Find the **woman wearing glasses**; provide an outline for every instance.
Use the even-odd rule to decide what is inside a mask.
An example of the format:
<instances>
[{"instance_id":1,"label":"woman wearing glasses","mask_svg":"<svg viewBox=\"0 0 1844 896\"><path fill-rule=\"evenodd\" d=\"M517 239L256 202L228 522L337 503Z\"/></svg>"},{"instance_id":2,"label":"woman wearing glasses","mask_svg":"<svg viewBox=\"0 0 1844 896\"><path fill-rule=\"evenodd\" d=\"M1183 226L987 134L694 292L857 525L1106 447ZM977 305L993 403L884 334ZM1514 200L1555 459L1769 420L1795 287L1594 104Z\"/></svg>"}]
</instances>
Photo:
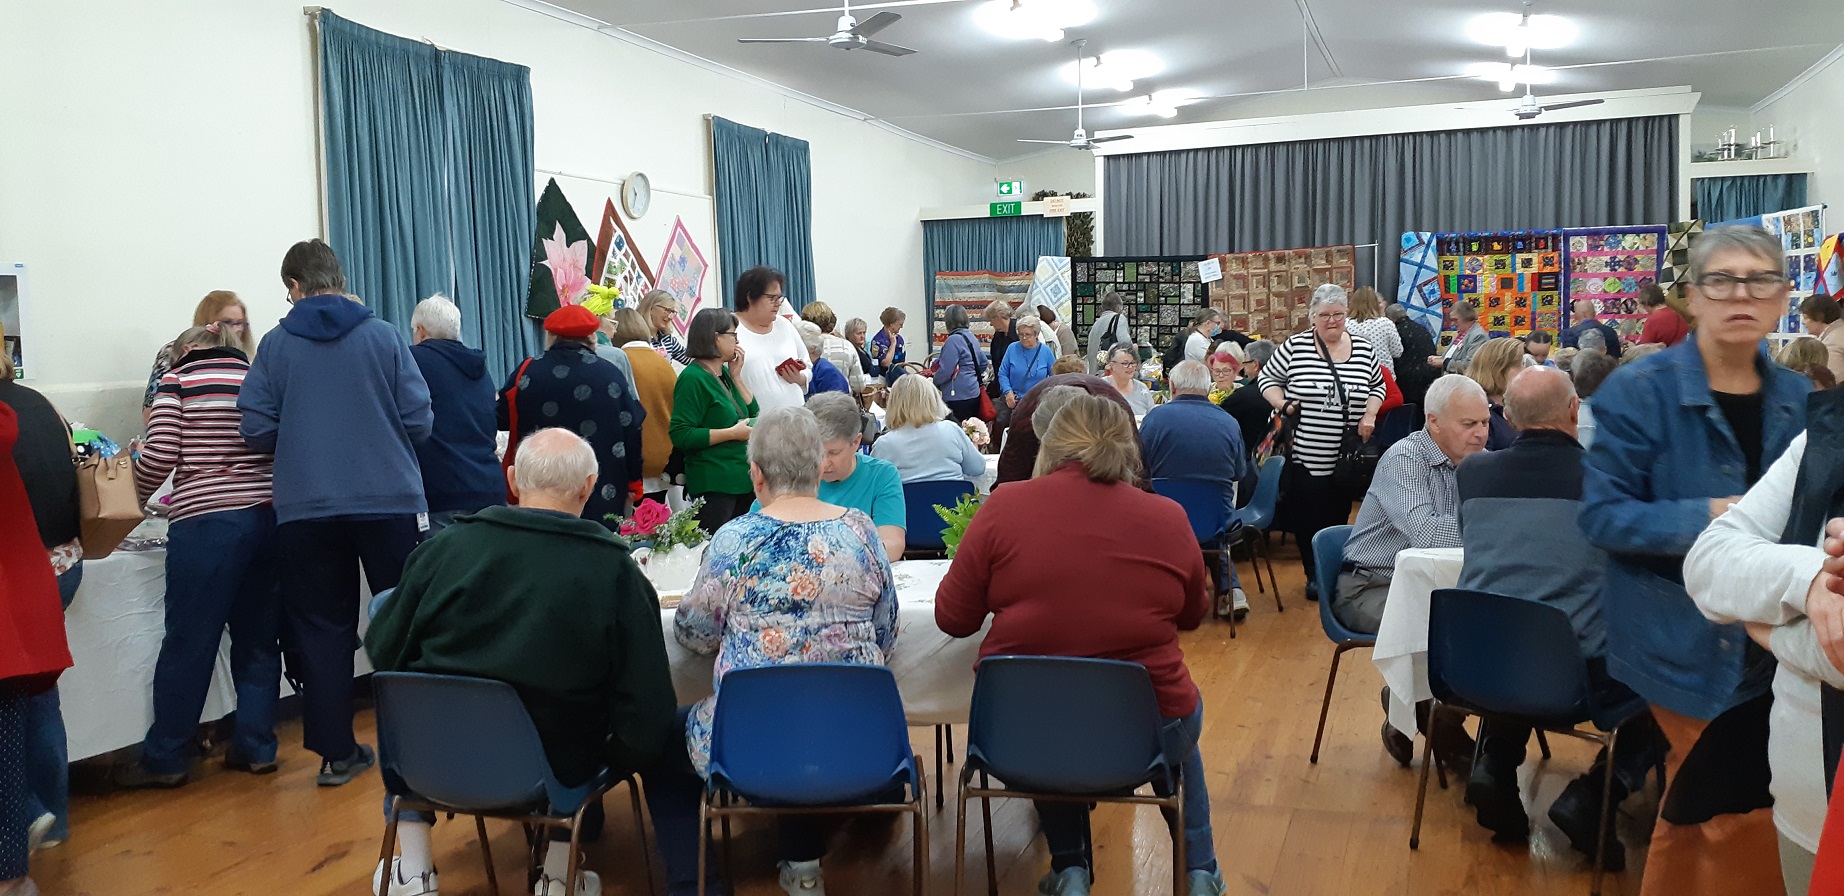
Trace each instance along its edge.
<instances>
[{"instance_id":1,"label":"woman wearing glasses","mask_svg":"<svg viewBox=\"0 0 1844 896\"><path fill-rule=\"evenodd\" d=\"M1141 363L1131 345L1123 343L1115 346L1111 351L1104 375L1126 400L1136 418L1145 416L1153 407L1151 392L1146 385L1135 377Z\"/></svg>"},{"instance_id":2,"label":"woman wearing glasses","mask_svg":"<svg viewBox=\"0 0 1844 896\"><path fill-rule=\"evenodd\" d=\"M1782 888L1769 783L1768 736L1770 706L1777 728L1784 710L1769 693L1775 667L1770 653L1751 642L1742 625L1707 620L1686 591L1684 560L1699 535L1757 481L1804 427L1809 380L1769 361L1761 342L1786 312L1789 289L1780 241L1757 226L1727 226L1708 230L1691 251L1689 309L1698 326L1686 341L1622 367L1594 393L1595 436L1586 461L1581 526L1587 538L1610 555L1603 597L1610 673L1644 697L1669 743L1666 790L1646 861L1642 894L1777 892ZM1597 812L1601 783L1566 789L1550 813ZM1782 818L1779 829L1803 848L1815 846L1817 821L1792 826ZM1615 804L1641 782L1615 780ZM1609 838L1609 868L1623 864L1619 844ZM1776 773L1773 788L1791 801ZM1591 853L1596 844L1575 842L1576 849Z\"/></svg>"},{"instance_id":3,"label":"woman wearing glasses","mask_svg":"<svg viewBox=\"0 0 1844 896\"><path fill-rule=\"evenodd\" d=\"M737 328L735 332L736 346L746 361L731 371L738 381L757 397L763 411L803 405L812 374L808 350L793 322L780 316L787 280L780 271L760 265L739 276L735 292Z\"/></svg>"},{"instance_id":4,"label":"woman wearing glasses","mask_svg":"<svg viewBox=\"0 0 1844 896\"><path fill-rule=\"evenodd\" d=\"M236 293L226 290L216 290L207 294L196 306L192 326L201 327L216 323L222 328L229 328L234 334L236 347L248 357L253 357L257 345L252 335L246 307ZM151 415L151 408L162 379L172 369L179 346L169 342L158 351L144 391L143 406L144 420Z\"/></svg>"},{"instance_id":5,"label":"woman wearing glasses","mask_svg":"<svg viewBox=\"0 0 1844 896\"><path fill-rule=\"evenodd\" d=\"M706 501L699 515L701 526L709 533L748 511L755 498L746 450L759 405L741 377L747 354L737 345L738 317L723 308L705 308L694 316L687 331L688 351L692 361L680 375L673 392L670 434L672 445L685 456L685 486L687 497Z\"/></svg>"}]
</instances>

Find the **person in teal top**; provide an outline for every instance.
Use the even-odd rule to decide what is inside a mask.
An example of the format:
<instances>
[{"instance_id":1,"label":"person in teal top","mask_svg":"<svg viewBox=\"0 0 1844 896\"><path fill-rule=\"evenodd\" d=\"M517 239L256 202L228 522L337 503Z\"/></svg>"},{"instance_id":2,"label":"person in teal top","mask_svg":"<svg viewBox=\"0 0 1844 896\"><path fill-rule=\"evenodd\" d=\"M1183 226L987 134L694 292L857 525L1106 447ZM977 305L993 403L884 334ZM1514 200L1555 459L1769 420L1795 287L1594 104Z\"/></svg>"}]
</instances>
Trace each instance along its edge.
<instances>
[{"instance_id":1,"label":"person in teal top","mask_svg":"<svg viewBox=\"0 0 1844 896\"><path fill-rule=\"evenodd\" d=\"M848 396L838 393L822 393L807 400L806 407L818 419L825 448L817 497L823 502L861 511L871 518L888 557L902 558L906 545L906 506L900 474L893 463L858 452L862 439L862 418L856 402ZM750 510L761 510L758 501Z\"/></svg>"},{"instance_id":2,"label":"person in teal top","mask_svg":"<svg viewBox=\"0 0 1844 896\"><path fill-rule=\"evenodd\" d=\"M740 378L744 354L737 344L735 315L725 309L705 308L694 316L687 330L687 349L692 359L675 384L670 433L672 444L684 457L687 496L706 501L699 514L700 526L710 533L745 512L754 497L745 448L760 407Z\"/></svg>"},{"instance_id":3,"label":"person in teal top","mask_svg":"<svg viewBox=\"0 0 1844 896\"><path fill-rule=\"evenodd\" d=\"M1013 329L1018 341L1008 347L996 374L1007 408L1014 407L1019 399L1041 380L1048 376L1057 357L1057 350L1041 342L1039 318L1027 315L1014 322Z\"/></svg>"}]
</instances>

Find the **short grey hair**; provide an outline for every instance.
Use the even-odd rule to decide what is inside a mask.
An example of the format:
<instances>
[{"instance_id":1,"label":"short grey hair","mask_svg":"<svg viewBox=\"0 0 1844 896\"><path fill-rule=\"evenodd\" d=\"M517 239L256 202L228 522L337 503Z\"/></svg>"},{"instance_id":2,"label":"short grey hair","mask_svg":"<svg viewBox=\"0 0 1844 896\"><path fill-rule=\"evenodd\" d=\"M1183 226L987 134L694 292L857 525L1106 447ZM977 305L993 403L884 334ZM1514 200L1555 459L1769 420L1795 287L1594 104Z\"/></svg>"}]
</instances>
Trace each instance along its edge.
<instances>
[{"instance_id":1,"label":"short grey hair","mask_svg":"<svg viewBox=\"0 0 1844 896\"><path fill-rule=\"evenodd\" d=\"M764 481L764 489L771 494L812 496L817 494L824 451L820 423L812 412L802 407L782 407L770 411L760 416L752 431L747 450L747 458Z\"/></svg>"},{"instance_id":2,"label":"short grey hair","mask_svg":"<svg viewBox=\"0 0 1844 896\"><path fill-rule=\"evenodd\" d=\"M457 340L461 339L461 316L457 305L442 294L438 292L418 303L413 312L412 327L421 326L429 338Z\"/></svg>"},{"instance_id":3,"label":"short grey hair","mask_svg":"<svg viewBox=\"0 0 1844 896\"><path fill-rule=\"evenodd\" d=\"M1026 314L1015 319L1012 326L1014 334L1023 329L1028 328L1041 337L1043 332L1042 322L1040 318L1033 314Z\"/></svg>"},{"instance_id":4,"label":"short grey hair","mask_svg":"<svg viewBox=\"0 0 1844 896\"><path fill-rule=\"evenodd\" d=\"M841 331L841 336L849 338L850 334L854 332L862 332L867 330L868 326L865 320L861 318L854 318L848 320Z\"/></svg>"},{"instance_id":5,"label":"short grey hair","mask_svg":"<svg viewBox=\"0 0 1844 896\"><path fill-rule=\"evenodd\" d=\"M830 442L862 435L864 423L858 404L853 398L839 392L827 392L814 395L806 401L805 407L817 421L822 441ZM756 439L752 432L751 441Z\"/></svg>"},{"instance_id":6,"label":"short grey hair","mask_svg":"<svg viewBox=\"0 0 1844 896\"><path fill-rule=\"evenodd\" d=\"M1519 429L1542 428L1566 425L1576 393L1569 374L1555 368L1545 367L1533 367L1515 375L1506 389L1503 401L1505 415L1511 424Z\"/></svg>"},{"instance_id":7,"label":"short grey hair","mask_svg":"<svg viewBox=\"0 0 1844 896\"><path fill-rule=\"evenodd\" d=\"M1321 306L1338 306L1348 308L1348 297L1345 289L1335 284L1328 283L1320 286L1314 291L1309 306L1309 312L1317 311Z\"/></svg>"},{"instance_id":8,"label":"short grey hair","mask_svg":"<svg viewBox=\"0 0 1844 896\"><path fill-rule=\"evenodd\" d=\"M1037 405L1031 417L1033 432L1040 434L1045 433L1057 414L1075 398L1088 394L1084 389L1072 385L1058 385L1048 390L1039 397Z\"/></svg>"},{"instance_id":9,"label":"short grey hair","mask_svg":"<svg viewBox=\"0 0 1844 896\"><path fill-rule=\"evenodd\" d=\"M1785 250L1779 238L1758 225L1730 224L1707 229L1692 243L1689 256L1689 278L1694 285L1704 274L1711 258L1718 253L1735 250L1743 251L1765 261L1771 261L1774 269L1784 272Z\"/></svg>"},{"instance_id":10,"label":"short grey hair","mask_svg":"<svg viewBox=\"0 0 1844 896\"><path fill-rule=\"evenodd\" d=\"M1009 319L1013 316L1014 310L1010 303L1003 299L996 299L984 308L983 316L990 320Z\"/></svg>"},{"instance_id":11,"label":"short grey hair","mask_svg":"<svg viewBox=\"0 0 1844 896\"><path fill-rule=\"evenodd\" d=\"M1264 366L1271 360L1278 348L1276 344L1269 340L1263 339L1252 342L1245 350L1249 360Z\"/></svg>"},{"instance_id":12,"label":"short grey hair","mask_svg":"<svg viewBox=\"0 0 1844 896\"><path fill-rule=\"evenodd\" d=\"M1208 366L1201 361L1187 360L1176 365L1168 375L1168 381L1175 394L1207 394L1214 384Z\"/></svg>"},{"instance_id":13,"label":"short grey hair","mask_svg":"<svg viewBox=\"0 0 1844 896\"><path fill-rule=\"evenodd\" d=\"M817 354L823 349L823 334L818 325L808 321L803 320L796 322L795 326L806 349L810 355Z\"/></svg>"},{"instance_id":14,"label":"short grey hair","mask_svg":"<svg viewBox=\"0 0 1844 896\"><path fill-rule=\"evenodd\" d=\"M514 464L514 480L520 493L546 493L558 495L575 495L589 478L599 473L594 451L587 441L575 433L563 428L552 427L538 430L520 440Z\"/></svg>"},{"instance_id":15,"label":"short grey hair","mask_svg":"<svg viewBox=\"0 0 1844 896\"><path fill-rule=\"evenodd\" d=\"M1453 309L1457 320L1469 322L1477 322L1479 313L1477 306L1468 300L1458 300Z\"/></svg>"},{"instance_id":16,"label":"short grey hair","mask_svg":"<svg viewBox=\"0 0 1844 896\"><path fill-rule=\"evenodd\" d=\"M1121 294L1117 292L1110 291L1102 296L1100 303L1101 310L1105 312L1110 311L1115 312L1119 312L1123 310L1123 300Z\"/></svg>"},{"instance_id":17,"label":"short grey hair","mask_svg":"<svg viewBox=\"0 0 1844 896\"><path fill-rule=\"evenodd\" d=\"M965 307L954 305L946 309L943 316L944 324L950 333L956 330L969 327L970 323Z\"/></svg>"},{"instance_id":18,"label":"short grey hair","mask_svg":"<svg viewBox=\"0 0 1844 896\"><path fill-rule=\"evenodd\" d=\"M1438 378L1429 386L1424 399L1424 406L1427 413L1439 416L1445 413L1453 398L1462 394L1477 397L1482 403L1488 400L1483 388L1475 380L1460 374L1447 374Z\"/></svg>"},{"instance_id":19,"label":"short grey hair","mask_svg":"<svg viewBox=\"0 0 1844 896\"><path fill-rule=\"evenodd\" d=\"M1392 321L1398 321L1407 318L1407 309L1403 307L1400 303L1392 302L1385 306L1384 310L1384 314L1386 318Z\"/></svg>"},{"instance_id":20,"label":"short grey hair","mask_svg":"<svg viewBox=\"0 0 1844 896\"><path fill-rule=\"evenodd\" d=\"M1604 352L1608 349L1604 332L1597 328L1590 328L1582 330L1578 337L1578 349L1583 352L1590 351L1599 351Z\"/></svg>"}]
</instances>

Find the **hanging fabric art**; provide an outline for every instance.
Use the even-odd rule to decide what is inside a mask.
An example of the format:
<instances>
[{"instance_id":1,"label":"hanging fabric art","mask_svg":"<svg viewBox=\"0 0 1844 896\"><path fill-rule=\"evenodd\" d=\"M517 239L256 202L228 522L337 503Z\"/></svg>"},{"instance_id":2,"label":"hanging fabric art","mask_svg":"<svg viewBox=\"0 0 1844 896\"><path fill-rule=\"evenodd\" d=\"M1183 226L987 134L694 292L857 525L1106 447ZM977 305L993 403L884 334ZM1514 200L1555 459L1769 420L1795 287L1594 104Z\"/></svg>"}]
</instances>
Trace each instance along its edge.
<instances>
[{"instance_id":1,"label":"hanging fabric art","mask_svg":"<svg viewBox=\"0 0 1844 896\"><path fill-rule=\"evenodd\" d=\"M1556 231L1441 234L1435 236L1443 321L1448 319L1444 312L1463 300L1479 309L1481 323L1495 335L1525 336L1535 328L1555 332L1568 324L1562 300L1562 234Z\"/></svg>"},{"instance_id":2,"label":"hanging fabric art","mask_svg":"<svg viewBox=\"0 0 1844 896\"><path fill-rule=\"evenodd\" d=\"M1068 256L1041 256L1038 260L1029 293L1028 304L1033 308L1040 304L1055 310L1059 320L1067 321L1072 319L1071 263Z\"/></svg>"},{"instance_id":3,"label":"hanging fabric art","mask_svg":"<svg viewBox=\"0 0 1844 896\"><path fill-rule=\"evenodd\" d=\"M525 315L540 320L561 306L559 284L553 272L553 263L561 264L561 256L553 258L552 247L556 247L582 265L580 278L585 288L591 272L587 251L589 235L555 181L551 178L542 191L536 207L537 228L533 243L531 270ZM565 273L566 287L572 290L573 301L580 301L582 291L571 274ZM573 251L580 244L583 250L580 254Z\"/></svg>"},{"instance_id":4,"label":"hanging fabric art","mask_svg":"<svg viewBox=\"0 0 1844 896\"><path fill-rule=\"evenodd\" d=\"M1443 307L1436 249L1435 234L1428 232L1407 232L1402 234L1397 301L1405 309L1412 320L1438 335L1443 325Z\"/></svg>"},{"instance_id":5,"label":"hanging fabric art","mask_svg":"<svg viewBox=\"0 0 1844 896\"><path fill-rule=\"evenodd\" d=\"M1818 255L1818 275L1814 290L1836 300L1844 297L1844 260L1839 257L1840 239L1836 234L1825 238L1821 243Z\"/></svg>"},{"instance_id":6,"label":"hanging fabric art","mask_svg":"<svg viewBox=\"0 0 1844 896\"><path fill-rule=\"evenodd\" d=\"M971 323L970 329L984 348L989 348L992 329L982 316L984 309L993 302L1002 299L1024 312L1020 306L1028 302L1035 308L1030 296L1034 289L1034 274L1030 272L1007 273L1003 272L971 271L967 272L938 272L935 278L934 316L930 328L930 354L938 353L946 340L945 314L948 307L957 306L964 308Z\"/></svg>"},{"instance_id":7,"label":"hanging fabric art","mask_svg":"<svg viewBox=\"0 0 1844 896\"><path fill-rule=\"evenodd\" d=\"M1226 314L1228 328L1249 335L1259 335L1277 342L1309 326L1308 308L1313 291L1323 284L1334 284L1349 290L1355 286L1354 246L1333 246L1262 252L1237 253L1211 256L1221 264L1222 278L1209 284L1210 304Z\"/></svg>"},{"instance_id":8,"label":"hanging fabric art","mask_svg":"<svg viewBox=\"0 0 1844 896\"><path fill-rule=\"evenodd\" d=\"M1792 292L1778 332L1797 333L1803 331L1797 304L1817 290L1819 284L1820 248L1825 242L1824 206L1820 205L1763 215L1759 219L1759 224L1782 241L1786 260L1786 274L1792 282Z\"/></svg>"},{"instance_id":9,"label":"hanging fabric art","mask_svg":"<svg viewBox=\"0 0 1844 896\"><path fill-rule=\"evenodd\" d=\"M654 288L655 279L640 254L618 213L614 201L606 200L601 228L596 245L596 261L591 270L597 272L597 282L604 287L613 287L619 291L615 303L620 307L635 308L644 294Z\"/></svg>"},{"instance_id":10,"label":"hanging fabric art","mask_svg":"<svg viewBox=\"0 0 1844 896\"><path fill-rule=\"evenodd\" d=\"M682 219L675 217L674 225L657 268L657 288L672 294L677 301L678 313L672 322L680 335L684 335L689 321L701 306L703 281L709 265L694 243Z\"/></svg>"},{"instance_id":11,"label":"hanging fabric art","mask_svg":"<svg viewBox=\"0 0 1844 896\"><path fill-rule=\"evenodd\" d=\"M1600 318L1610 324L1624 337L1637 337L1648 311L1639 303L1639 293L1646 286L1659 281L1669 236L1665 227L1631 227L1627 228L1586 228L1565 230L1566 299L1571 303L1582 300L1593 302Z\"/></svg>"},{"instance_id":12,"label":"hanging fabric art","mask_svg":"<svg viewBox=\"0 0 1844 896\"><path fill-rule=\"evenodd\" d=\"M1170 343L1209 302L1205 283L1201 282L1197 262L1206 256L1154 257L1080 257L1071 259L1075 332L1087 334L1099 316L1099 298L1110 292L1120 293L1128 316L1133 340L1141 346L1155 346L1155 353Z\"/></svg>"}]
</instances>

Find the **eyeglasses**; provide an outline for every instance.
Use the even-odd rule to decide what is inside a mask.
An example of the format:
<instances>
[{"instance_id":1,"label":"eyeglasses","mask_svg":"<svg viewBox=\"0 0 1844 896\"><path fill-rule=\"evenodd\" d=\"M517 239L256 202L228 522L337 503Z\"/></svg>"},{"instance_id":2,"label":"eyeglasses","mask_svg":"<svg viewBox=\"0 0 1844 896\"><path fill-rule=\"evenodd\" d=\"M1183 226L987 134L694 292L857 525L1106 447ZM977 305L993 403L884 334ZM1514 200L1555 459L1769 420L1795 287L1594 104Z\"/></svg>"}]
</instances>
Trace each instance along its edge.
<instances>
[{"instance_id":1,"label":"eyeglasses","mask_svg":"<svg viewBox=\"0 0 1844 896\"><path fill-rule=\"evenodd\" d=\"M784 294L774 294L764 293L759 298L772 300L778 302L784 298Z\"/></svg>"},{"instance_id":2,"label":"eyeglasses","mask_svg":"<svg viewBox=\"0 0 1844 896\"><path fill-rule=\"evenodd\" d=\"M1122 366L1132 368L1138 368L1138 360L1117 360L1111 363L1115 366Z\"/></svg>"},{"instance_id":3,"label":"eyeglasses","mask_svg":"<svg viewBox=\"0 0 1844 896\"><path fill-rule=\"evenodd\" d=\"M1313 320L1326 322L1337 321L1347 320L1348 314L1340 312L1331 312L1327 313L1319 313L1312 315Z\"/></svg>"},{"instance_id":4,"label":"eyeglasses","mask_svg":"<svg viewBox=\"0 0 1844 896\"><path fill-rule=\"evenodd\" d=\"M1739 294L1739 287L1746 284L1745 297L1749 299L1762 300L1777 298L1789 282L1786 277L1776 273L1760 273L1741 278L1721 273L1709 273L1699 278L1696 283L1703 295L1714 300L1738 300L1744 297Z\"/></svg>"},{"instance_id":5,"label":"eyeglasses","mask_svg":"<svg viewBox=\"0 0 1844 896\"><path fill-rule=\"evenodd\" d=\"M713 335L718 336L735 336L737 332L734 329L718 331Z\"/></svg>"}]
</instances>

